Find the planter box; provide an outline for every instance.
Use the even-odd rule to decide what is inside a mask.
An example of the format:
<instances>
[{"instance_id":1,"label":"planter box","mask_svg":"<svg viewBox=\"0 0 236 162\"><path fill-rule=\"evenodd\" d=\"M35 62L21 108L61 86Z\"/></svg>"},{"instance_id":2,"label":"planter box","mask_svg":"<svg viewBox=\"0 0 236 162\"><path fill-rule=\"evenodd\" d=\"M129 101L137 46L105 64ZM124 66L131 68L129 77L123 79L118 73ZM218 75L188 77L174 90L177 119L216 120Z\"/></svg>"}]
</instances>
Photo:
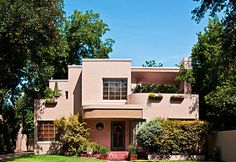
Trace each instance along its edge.
<instances>
[{"instance_id":1,"label":"planter box","mask_svg":"<svg viewBox=\"0 0 236 162\"><path fill-rule=\"evenodd\" d=\"M45 102L45 106L48 107L55 107L57 105L57 101L54 99L50 99L52 100L46 100Z\"/></svg>"},{"instance_id":2,"label":"planter box","mask_svg":"<svg viewBox=\"0 0 236 162\"><path fill-rule=\"evenodd\" d=\"M148 160L163 160L161 159L166 160L205 160L205 155L185 155L187 156L183 155L166 155L152 154L148 154Z\"/></svg>"},{"instance_id":3,"label":"planter box","mask_svg":"<svg viewBox=\"0 0 236 162\"><path fill-rule=\"evenodd\" d=\"M148 99L150 102L160 102L162 100L163 96L160 94L149 94Z\"/></svg>"},{"instance_id":4,"label":"planter box","mask_svg":"<svg viewBox=\"0 0 236 162\"><path fill-rule=\"evenodd\" d=\"M130 161L137 160L137 155L130 155Z\"/></svg>"},{"instance_id":5,"label":"planter box","mask_svg":"<svg viewBox=\"0 0 236 162\"><path fill-rule=\"evenodd\" d=\"M184 96L182 95L174 95L170 97L170 102L173 103L180 103L184 100Z\"/></svg>"},{"instance_id":6,"label":"planter box","mask_svg":"<svg viewBox=\"0 0 236 162\"><path fill-rule=\"evenodd\" d=\"M103 160L107 160L108 158L108 156L100 155L100 159Z\"/></svg>"}]
</instances>

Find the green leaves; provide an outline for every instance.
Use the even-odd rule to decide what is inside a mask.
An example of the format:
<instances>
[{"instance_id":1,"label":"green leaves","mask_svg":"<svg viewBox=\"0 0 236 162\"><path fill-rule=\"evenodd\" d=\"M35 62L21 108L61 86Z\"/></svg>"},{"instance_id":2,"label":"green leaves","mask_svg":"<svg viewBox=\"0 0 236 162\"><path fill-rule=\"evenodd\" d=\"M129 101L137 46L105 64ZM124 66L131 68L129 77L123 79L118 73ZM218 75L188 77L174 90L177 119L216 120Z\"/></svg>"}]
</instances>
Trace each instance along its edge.
<instances>
[{"instance_id":1,"label":"green leaves","mask_svg":"<svg viewBox=\"0 0 236 162\"><path fill-rule=\"evenodd\" d=\"M163 64L159 62L160 63L156 63L156 61L154 60L148 60L150 61L145 61L145 63L141 66L146 67L163 67Z\"/></svg>"},{"instance_id":2,"label":"green leaves","mask_svg":"<svg viewBox=\"0 0 236 162\"><path fill-rule=\"evenodd\" d=\"M204 153L205 149L208 129L208 123L201 121L188 121L170 120L166 120L156 119L143 124L138 131L136 136L139 143L143 146L148 149L149 153L155 152L161 155L171 155L175 154L190 155L196 155Z\"/></svg>"},{"instance_id":3,"label":"green leaves","mask_svg":"<svg viewBox=\"0 0 236 162\"><path fill-rule=\"evenodd\" d=\"M65 29L66 37L69 47L69 56L68 60L69 64L81 64L81 59L84 58L108 58L108 53L113 51L112 50L112 46L114 42L115 41L110 38L103 41L103 36L106 32L110 30L108 27L108 25L104 23L99 14L92 11L86 11L83 15L83 13L79 11L75 11L67 22L66 25Z\"/></svg>"},{"instance_id":4,"label":"green leaves","mask_svg":"<svg viewBox=\"0 0 236 162\"><path fill-rule=\"evenodd\" d=\"M57 131L57 135L58 139L57 140L62 143L62 147L63 151L67 152L70 151L74 152L74 155L76 152L78 148L79 150L80 145L83 145L84 142L87 142L89 134L89 130L88 128L84 128L86 127L86 123L80 120L79 114L76 115L72 115L68 117L68 119L65 117L61 117L61 118L54 121Z\"/></svg>"}]
</instances>

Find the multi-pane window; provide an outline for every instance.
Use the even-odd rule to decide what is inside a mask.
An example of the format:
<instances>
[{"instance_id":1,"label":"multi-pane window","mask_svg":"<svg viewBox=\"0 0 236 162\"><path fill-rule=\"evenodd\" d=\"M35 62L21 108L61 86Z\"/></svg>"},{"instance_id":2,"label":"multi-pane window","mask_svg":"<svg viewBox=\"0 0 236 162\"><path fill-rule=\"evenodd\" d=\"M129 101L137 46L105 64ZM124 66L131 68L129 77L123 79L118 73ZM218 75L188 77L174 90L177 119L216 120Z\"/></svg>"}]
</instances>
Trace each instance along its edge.
<instances>
[{"instance_id":1,"label":"multi-pane window","mask_svg":"<svg viewBox=\"0 0 236 162\"><path fill-rule=\"evenodd\" d=\"M103 81L103 99L106 100L126 100L127 98L127 78L104 78Z\"/></svg>"},{"instance_id":2,"label":"multi-pane window","mask_svg":"<svg viewBox=\"0 0 236 162\"><path fill-rule=\"evenodd\" d=\"M53 121L38 121L38 141L54 141L55 139L55 127Z\"/></svg>"}]
</instances>

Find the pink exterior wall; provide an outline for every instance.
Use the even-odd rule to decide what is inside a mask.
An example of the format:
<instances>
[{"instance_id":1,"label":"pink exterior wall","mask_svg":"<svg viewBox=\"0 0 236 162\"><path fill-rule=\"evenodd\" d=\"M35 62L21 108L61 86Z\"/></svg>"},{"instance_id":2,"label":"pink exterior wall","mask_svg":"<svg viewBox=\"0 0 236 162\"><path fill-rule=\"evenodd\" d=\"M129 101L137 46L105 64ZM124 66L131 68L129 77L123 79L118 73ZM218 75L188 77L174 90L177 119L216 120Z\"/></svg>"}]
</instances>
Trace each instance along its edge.
<instances>
[{"instance_id":1,"label":"pink exterior wall","mask_svg":"<svg viewBox=\"0 0 236 162\"><path fill-rule=\"evenodd\" d=\"M37 121L42 120L54 120L64 115L68 116L71 114L81 113L83 108L89 105L97 105L101 107L105 106L109 108L113 107L114 110L120 110L123 108L114 108L118 105L120 107L133 104L134 106L140 108L137 112L138 119L140 118L150 120L157 117L175 119L198 119L198 95L185 94L185 99L180 103L170 103L170 96L173 94L163 94L163 99L159 102L153 103L148 101L148 94L136 93L138 94L132 94L131 89L136 84L131 84L131 77L133 81L132 83L138 83L138 81L149 83L157 82L164 83L174 83L173 78L178 75L179 68L137 68L131 67L131 60L127 60L97 59L82 59L82 66L74 65L68 65L68 79L64 80L49 80L49 87L54 88L56 82L58 83L58 87L62 94L62 96L57 99L57 105L54 107L45 107L44 100L35 100L35 142L37 149L35 149L37 153L46 153L50 145L50 142L43 142L37 141ZM125 121L126 125L125 145L127 150L129 139L129 122L131 119L127 116L121 116L117 113L115 113L114 119L108 119L107 116L102 119L85 119L88 123L88 127L92 128L90 138L95 141L109 148L110 148L111 125L111 120ZM103 78L127 78L127 84L128 100L108 100L103 100ZM97 131L95 128L97 121L104 121L105 127L103 131ZM65 98L65 91L68 91L68 99ZM98 106L93 109L97 111Z\"/></svg>"},{"instance_id":2,"label":"pink exterior wall","mask_svg":"<svg viewBox=\"0 0 236 162\"><path fill-rule=\"evenodd\" d=\"M141 106L143 106L143 119L149 120L154 119L158 117L168 119L166 118L173 119L197 119L199 118L198 113L199 111L198 106L199 108L198 101L198 95L181 94L185 96L184 100L180 103L171 103L169 98L173 95L177 95L175 94L161 94L163 95L163 99L159 102L155 102L151 101L151 103L148 99L149 93L135 93L129 96L128 104L137 104Z\"/></svg>"},{"instance_id":3,"label":"pink exterior wall","mask_svg":"<svg viewBox=\"0 0 236 162\"><path fill-rule=\"evenodd\" d=\"M49 147L51 142L43 142L37 141L38 132L37 131L37 121L52 121L59 118L63 116L68 116L72 114L75 114L82 111L81 100L82 96L81 89L81 66L71 65L72 66L68 66L68 79L66 80L49 80L49 86L53 91L56 81L58 84L58 88L62 94L63 95L56 99L57 103L55 106L53 106L49 107L45 105L45 100L41 99L35 100L34 105L35 109L34 116L34 121L35 125L34 134L35 152L40 154L45 153L46 153ZM68 91L68 99L66 99L65 92L66 91Z\"/></svg>"},{"instance_id":4,"label":"pink exterior wall","mask_svg":"<svg viewBox=\"0 0 236 162\"><path fill-rule=\"evenodd\" d=\"M131 60L121 60L99 59L91 59L85 60L84 58L82 66L83 71L82 74L82 105L99 104L105 104L109 103L110 104L124 103L127 101L104 101L103 98L103 78L127 78L128 80L128 94L131 94Z\"/></svg>"},{"instance_id":5,"label":"pink exterior wall","mask_svg":"<svg viewBox=\"0 0 236 162\"><path fill-rule=\"evenodd\" d=\"M90 136L89 138L93 141L97 142L97 143L102 145L108 148L112 147L111 146L111 121L125 121L125 149L128 150L129 140L129 120L127 119L115 119L111 120L107 119L100 119L96 120L86 120L87 126L92 129L90 131ZM96 130L96 125L98 122L102 122L104 125L104 129L100 131L98 130Z\"/></svg>"},{"instance_id":6,"label":"pink exterior wall","mask_svg":"<svg viewBox=\"0 0 236 162\"><path fill-rule=\"evenodd\" d=\"M236 130L230 130L228 131L216 131L218 132L214 135L209 137L209 152L211 153L215 147L219 148L220 150L221 160L225 161L226 162L236 162Z\"/></svg>"}]
</instances>

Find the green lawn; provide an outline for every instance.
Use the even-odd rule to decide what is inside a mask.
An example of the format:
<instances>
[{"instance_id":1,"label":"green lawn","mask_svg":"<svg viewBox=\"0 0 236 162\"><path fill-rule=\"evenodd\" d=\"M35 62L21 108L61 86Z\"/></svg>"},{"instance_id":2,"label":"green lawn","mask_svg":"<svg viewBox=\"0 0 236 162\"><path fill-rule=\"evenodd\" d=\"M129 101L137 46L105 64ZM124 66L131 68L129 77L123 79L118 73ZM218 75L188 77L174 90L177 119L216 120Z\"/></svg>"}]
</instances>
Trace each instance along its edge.
<instances>
[{"instance_id":1,"label":"green lawn","mask_svg":"<svg viewBox=\"0 0 236 162\"><path fill-rule=\"evenodd\" d=\"M102 160L96 159L92 159L72 157L65 156L51 155L33 155L35 156L31 156L25 157L17 158L9 160L2 161L5 162L107 162Z\"/></svg>"},{"instance_id":2,"label":"green lawn","mask_svg":"<svg viewBox=\"0 0 236 162\"><path fill-rule=\"evenodd\" d=\"M157 160L159 161L153 160L136 160L131 162L215 162L213 161L205 161L191 160Z\"/></svg>"},{"instance_id":3,"label":"green lawn","mask_svg":"<svg viewBox=\"0 0 236 162\"><path fill-rule=\"evenodd\" d=\"M71 157L65 156L53 155L35 155L31 156L25 157L11 159L9 160L5 160L2 162L107 162L102 160L96 159L83 158ZM151 160L136 160L131 162L208 162L206 161L184 160L161 160L157 161Z\"/></svg>"}]
</instances>

